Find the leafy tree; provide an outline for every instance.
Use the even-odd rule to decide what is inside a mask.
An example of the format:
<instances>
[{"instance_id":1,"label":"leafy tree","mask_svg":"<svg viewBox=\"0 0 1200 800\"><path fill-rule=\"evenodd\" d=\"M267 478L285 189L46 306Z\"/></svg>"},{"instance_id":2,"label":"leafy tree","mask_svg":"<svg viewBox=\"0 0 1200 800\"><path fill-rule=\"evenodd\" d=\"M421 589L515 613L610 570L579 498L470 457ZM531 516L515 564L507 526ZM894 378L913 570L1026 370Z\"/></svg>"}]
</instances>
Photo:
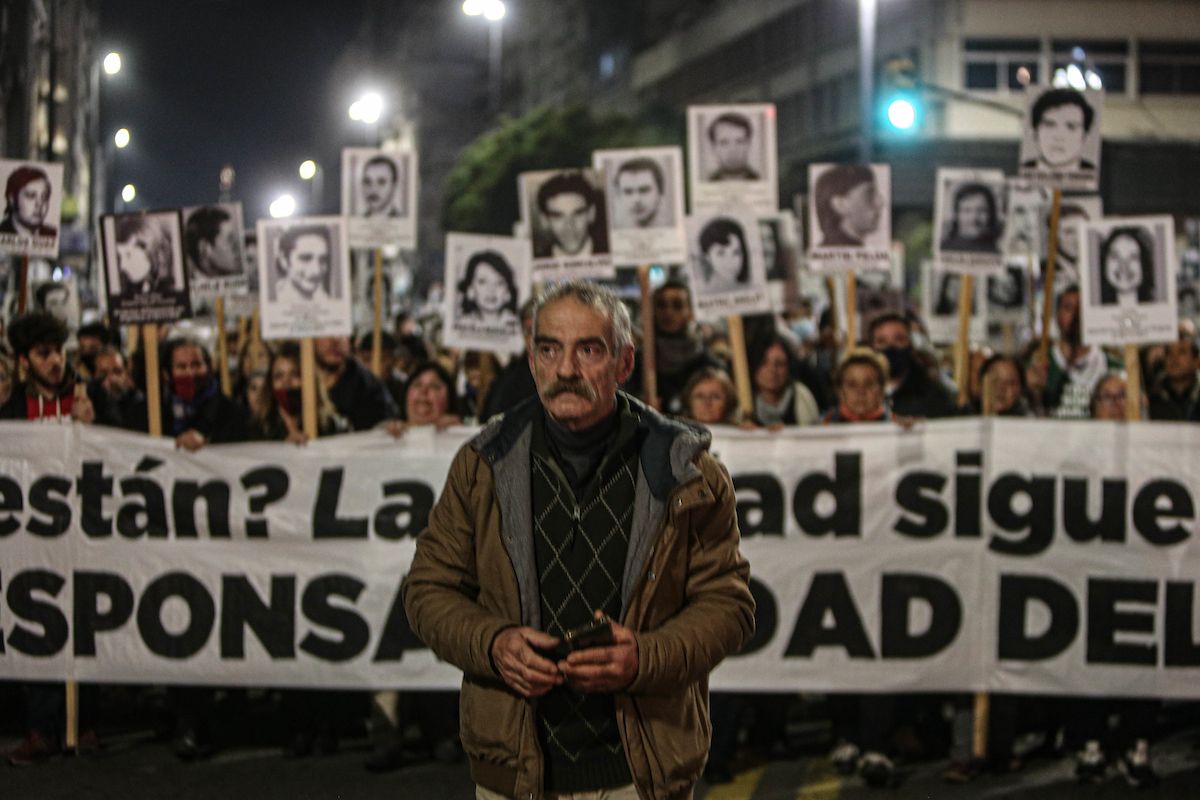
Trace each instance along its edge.
<instances>
[{"instance_id":1,"label":"leafy tree","mask_svg":"<svg viewBox=\"0 0 1200 800\"><path fill-rule=\"evenodd\" d=\"M647 146L677 143L683 138L660 121L663 115L635 118L617 115L595 116L584 107L542 108L515 119L502 116L498 127L482 135L466 147L448 178L442 214L443 230L511 235L514 222L519 219L517 184L518 174L528 171L590 166L594 149Z\"/></svg>"}]
</instances>

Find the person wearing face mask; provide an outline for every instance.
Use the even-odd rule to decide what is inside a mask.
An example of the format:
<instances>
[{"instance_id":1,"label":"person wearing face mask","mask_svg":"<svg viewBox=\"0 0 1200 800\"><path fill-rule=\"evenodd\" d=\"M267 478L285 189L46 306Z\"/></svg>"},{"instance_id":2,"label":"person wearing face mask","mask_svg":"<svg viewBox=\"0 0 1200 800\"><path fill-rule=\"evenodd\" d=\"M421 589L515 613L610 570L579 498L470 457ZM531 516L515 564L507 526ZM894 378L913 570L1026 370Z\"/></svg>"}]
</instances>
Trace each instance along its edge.
<instances>
[{"instance_id":1,"label":"person wearing face mask","mask_svg":"<svg viewBox=\"0 0 1200 800\"><path fill-rule=\"evenodd\" d=\"M222 394L212 368L211 356L199 341L188 337L178 337L166 341L161 347L160 362L163 366L162 423L164 434L174 436L178 448L194 451L208 444L232 443L246 441L248 437L248 414L244 406Z\"/></svg>"},{"instance_id":2,"label":"person wearing face mask","mask_svg":"<svg viewBox=\"0 0 1200 800\"><path fill-rule=\"evenodd\" d=\"M1119 363L1107 356L1103 349L1081 344L1080 294L1078 286L1069 286L1061 292L1056 300L1055 318L1060 335L1050 349L1050 357L1046 363L1034 357L1027 368L1025 380L1039 416L1053 416L1059 418L1085 418L1089 416L1089 405L1092 392L1096 384L1106 373L1119 367Z\"/></svg>"},{"instance_id":3,"label":"person wearing face mask","mask_svg":"<svg viewBox=\"0 0 1200 800\"><path fill-rule=\"evenodd\" d=\"M955 399L941 382L933 377L915 353L912 343L910 321L898 313L885 313L875 318L870 324L868 338L871 348L887 360L890 375L887 387L892 412L897 416L917 418L932 418L954 416L957 412Z\"/></svg>"}]
</instances>

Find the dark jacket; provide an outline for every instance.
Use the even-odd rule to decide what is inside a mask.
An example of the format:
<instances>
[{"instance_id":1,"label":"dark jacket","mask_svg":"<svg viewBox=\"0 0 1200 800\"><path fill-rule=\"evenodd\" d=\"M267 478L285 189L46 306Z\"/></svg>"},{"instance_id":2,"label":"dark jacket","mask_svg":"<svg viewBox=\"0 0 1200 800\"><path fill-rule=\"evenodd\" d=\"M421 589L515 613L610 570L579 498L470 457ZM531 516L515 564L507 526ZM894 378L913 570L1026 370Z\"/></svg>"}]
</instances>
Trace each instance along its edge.
<instances>
[{"instance_id":1,"label":"dark jacket","mask_svg":"<svg viewBox=\"0 0 1200 800\"><path fill-rule=\"evenodd\" d=\"M944 386L930 377L923 364L914 360L905 378L892 394L890 400L892 414L903 416L933 418L954 416L957 412L956 400Z\"/></svg>"},{"instance_id":2,"label":"dark jacket","mask_svg":"<svg viewBox=\"0 0 1200 800\"><path fill-rule=\"evenodd\" d=\"M728 473L707 451L710 436L702 430L668 420L633 398L629 399L642 433L632 526L621 593L621 623L633 630L638 642L638 673L628 688L614 696L618 727L637 791L642 798L690 798L707 756L710 733L707 680L712 668L750 639L754 628L754 603L748 587L749 566L740 553L734 492ZM543 757L537 739L536 704L521 697L500 680L489 657L493 640L505 628L522 624L542 630L538 576L533 540L530 454L533 422L542 407L531 399L494 421L458 452L440 497L420 538L402 593L412 630L439 656L465 672L460 698L462 742L476 783L509 797L542 798Z\"/></svg>"},{"instance_id":3,"label":"dark jacket","mask_svg":"<svg viewBox=\"0 0 1200 800\"><path fill-rule=\"evenodd\" d=\"M348 421L354 431L369 430L385 420L398 417L399 413L397 405L385 385L354 358L347 358L344 372L329 391L329 395L338 413Z\"/></svg>"},{"instance_id":4,"label":"dark jacket","mask_svg":"<svg viewBox=\"0 0 1200 800\"><path fill-rule=\"evenodd\" d=\"M524 352L512 359L496 377L491 384L483 407L478 415L479 422L485 422L498 414L507 412L523 401L537 394L536 384L529 366L528 352Z\"/></svg>"}]
</instances>

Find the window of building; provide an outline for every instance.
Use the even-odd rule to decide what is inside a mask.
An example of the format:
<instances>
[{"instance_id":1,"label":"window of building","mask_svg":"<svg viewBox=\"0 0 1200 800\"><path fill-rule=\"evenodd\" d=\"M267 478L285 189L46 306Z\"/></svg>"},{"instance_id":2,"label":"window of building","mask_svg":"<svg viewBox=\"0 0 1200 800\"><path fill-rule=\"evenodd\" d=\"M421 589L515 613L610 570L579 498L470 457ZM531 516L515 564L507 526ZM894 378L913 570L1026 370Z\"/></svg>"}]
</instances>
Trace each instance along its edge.
<instances>
[{"instance_id":1,"label":"window of building","mask_svg":"<svg viewBox=\"0 0 1200 800\"><path fill-rule=\"evenodd\" d=\"M1056 39L1052 41L1053 61L1053 70L1065 68L1072 63L1078 64L1082 69L1095 71L1100 77L1105 91L1109 93L1126 93L1127 83L1129 49L1128 42L1124 40L1084 40Z\"/></svg>"},{"instance_id":2,"label":"window of building","mask_svg":"<svg viewBox=\"0 0 1200 800\"><path fill-rule=\"evenodd\" d=\"M1038 67L1040 44L1037 39L1003 38L974 38L964 40L964 88L971 90L990 91L1022 91L1025 86L1018 77L1022 68L1027 69L1031 83L1037 83L1039 78Z\"/></svg>"},{"instance_id":3,"label":"window of building","mask_svg":"<svg viewBox=\"0 0 1200 800\"><path fill-rule=\"evenodd\" d=\"M1139 44L1139 92L1143 94L1200 94L1200 42L1145 41Z\"/></svg>"}]
</instances>

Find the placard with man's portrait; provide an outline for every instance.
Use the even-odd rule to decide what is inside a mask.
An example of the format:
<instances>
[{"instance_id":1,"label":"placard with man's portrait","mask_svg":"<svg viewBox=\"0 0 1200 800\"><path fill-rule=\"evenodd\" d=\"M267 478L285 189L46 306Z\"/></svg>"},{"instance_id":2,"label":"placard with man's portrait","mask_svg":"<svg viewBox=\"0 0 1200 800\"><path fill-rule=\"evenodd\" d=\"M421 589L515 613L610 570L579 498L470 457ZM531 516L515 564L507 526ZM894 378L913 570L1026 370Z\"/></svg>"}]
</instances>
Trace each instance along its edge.
<instances>
[{"instance_id":1,"label":"placard with man's portrait","mask_svg":"<svg viewBox=\"0 0 1200 800\"><path fill-rule=\"evenodd\" d=\"M1026 89L1025 123L1020 151L1020 177L1038 185L1070 191L1096 191L1098 187L1101 149L1101 120L1105 99L1104 91L1097 90L1078 91L1072 88L1031 86Z\"/></svg>"},{"instance_id":2,"label":"placard with man's portrait","mask_svg":"<svg viewBox=\"0 0 1200 800\"><path fill-rule=\"evenodd\" d=\"M80 322L80 303L77 280L74 274L64 275L57 280L30 282L27 308L50 313L66 325L67 329L73 333L78 329Z\"/></svg>"},{"instance_id":3,"label":"placard with man's portrait","mask_svg":"<svg viewBox=\"0 0 1200 800\"><path fill-rule=\"evenodd\" d=\"M192 315L189 290L183 256L182 216L178 209L133 212L102 216L100 221L108 310L113 322L120 325L172 322Z\"/></svg>"},{"instance_id":4,"label":"placard with man's portrait","mask_svg":"<svg viewBox=\"0 0 1200 800\"><path fill-rule=\"evenodd\" d=\"M352 334L349 252L345 218L322 216L277 220L260 220L257 225L257 255L258 259L262 338L269 339L334 336L348 336Z\"/></svg>"},{"instance_id":5,"label":"placard with man's portrait","mask_svg":"<svg viewBox=\"0 0 1200 800\"><path fill-rule=\"evenodd\" d=\"M692 214L729 207L743 208L758 216L769 216L778 212L776 129L776 113L774 104L751 104L688 106L689 180Z\"/></svg>"},{"instance_id":6,"label":"placard with man's portrait","mask_svg":"<svg viewBox=\"0 0 1200 800\"><path fill-rule=\"evenodd\" d=\"M954 344L958 335L958 310L964 275L956 272L937 271L931 259L921 263L922 301L922 315L931 340L935 344ZM982 341L986 336L987 327L984 280L974 280L968 334L972 341Z\"/></svg>"},{"instance_id":7,"label":"placard with man's portrait","mask_svg":"<svg viewBox=\"0 0 1200 800\"><path fill-rule=\"evenodd\" d=\"M613 278L617 273L609 250L607 208L604 188L599 174L593 169L567 169L522 173L519 177L520 196L529 228L532 257L532 281L537 282L578 278Z\"/></svg>"},{"instance_id":8,"label":"placard with man's portrait","mask_svg":"<svg viewBox=\"0 0 1200 800\"><path fill-rule=\"evenodd\" d=\"M1029 312L1029 274L1026 263L1019 259L1009 259L1002 271L984 276L986 288L987 312L988 323L1019 323L1027 321Z\"/></svg>"},{"instance_id":9,"label":"placard with man's portrait","mask_svg":"<svg viewBox=\"0 0 1200 800\"><path fill-rule=\"evenodd\" d=\"M1078 286L1080 282L1079 268L1080 256L1079 228L1072 223L1100 220L1103 215L1103 206L1101 197L1097 195L1067 196L1061 199L1056 251L1054 289L1056 294L1070 286Z\"/></svg>"},{"instance_id":10,"label":"placard with man's portrait","mask_svg":"<svg viewBox=\"0 0 1200 800\"><path fill-rule=\"evenodd\" d=\"M183 235L186 270L194 307L210 305L217 296L229 297L248 293L249 278L244 249L243 211L241 203L221 203L183 208Z\"/></svg>"},{"instance_id":11,"label":"placard with man's portrait","mask_svg":"<svg viewBox=\"0 0 1200 800\"><path fill-rule=\"evenodd\" d=\"M758 217L740 209L688 216L686 221L689 252L688 264L693 302L697 318L703 321L717 321L730 316L771 311Z\"/></svg>"},{"instance_id":12,"label":"placard with man's portrait","mask_svg":"<svg viewBox=\"0 0 1200 800\"><path fill-rule=\"evenodd\" d=\"M342 212L348 221L349 246L353 248L368 248L395 246L412 249L416 246L417 217L417 186L418 172L417 153L412 150L361 148L344 148L342 152Z\"/></svg>"},{"instance_id":13,"label":"placard with man's portrait","mask_svg":"<svg viewBox=\"0 0 1200 800\"><path fill-rule=\"evenodd\" d=\"M63 193L63 164L13 160L0 160L0 186L4 186L4 212L0 222L0 253L53 258L59 253L59 233Z\"/></svg>"},{"instance_id":14,"label":"placard with man's portrait","mask_svg":"<svg viewBox=\"0 0 1200 800\"><path fill-rule=\"evenodd\" d=\"M810 164L809 169L810 200L808 207L810 236L808 253L810 269L816 271L845 273L863 270L889 270L891 265L891 185L890 166L885 164Z\"/></svg>"},{"instance_id":15,"label":"placard with man's portrait","mask_svg":"<svg viewBox=\"0 0 1200 800\"><path fill-rule=\"evenodd\" d=\"M1002 250L1007 258L1022 258L1036 262L1045 256L1048 230L1048 219L1052 198L1052 191L1019 178L1010 178L1006 180L1007 194L1007 218L1004 231Z\"/></svg>"},{"instance_id":16,"label":"placard with man's portrait","mask_svg":"<svg viewBox=\"0 0 1200 800\"><path fill-rule=\"evenodd\" d=\"M965 273L998 272L1005 266L1002 250L1005 222L1006 179L1002 171L949 168L939 168L937 172L935 224L933 246L935 268L941 271L956 271Z\"/></svg>"},{"instance_id":17,"label":"placard with man's portrait","mask_svg":"<svg viewBox=\"0 0 1200 800\"><path fill-rule=\"evenodd\" d=\"M520 352L524 346L519 310L530 294L530 256L528 242L517 238L459 233L448 233L446 241L445 284L447 288L443 312L443 340L447 346L498 352Z\"/></svg>"},{"instance_id":18,"label":"placard with man's portrait","mask_svg":"<svg viewBox=\"0 0 1200 800\"><path fill-rule=\"evenodd\" d=\"M1106 218L1089 222L1074 222L1079 234L1081 263L1080 277L1081 321L1083 342L1090 345L1113 346L1174 341L1178 335L1175 246L1173 217L1155 216Z\"/></svg>"},{"instance_id":19,"label":"placard with man's portrait","mask_svg":"<svg viewBox=\"0 0 1200 800\"><path fill-rule=\"evenodd\" d=\"M616 266L634 266L652 263L682 263L686 257L682 176L682 153L678 146L596 151L593 155L593 166L605 181L612 261Z\"/></svg>"}]
</instances>

